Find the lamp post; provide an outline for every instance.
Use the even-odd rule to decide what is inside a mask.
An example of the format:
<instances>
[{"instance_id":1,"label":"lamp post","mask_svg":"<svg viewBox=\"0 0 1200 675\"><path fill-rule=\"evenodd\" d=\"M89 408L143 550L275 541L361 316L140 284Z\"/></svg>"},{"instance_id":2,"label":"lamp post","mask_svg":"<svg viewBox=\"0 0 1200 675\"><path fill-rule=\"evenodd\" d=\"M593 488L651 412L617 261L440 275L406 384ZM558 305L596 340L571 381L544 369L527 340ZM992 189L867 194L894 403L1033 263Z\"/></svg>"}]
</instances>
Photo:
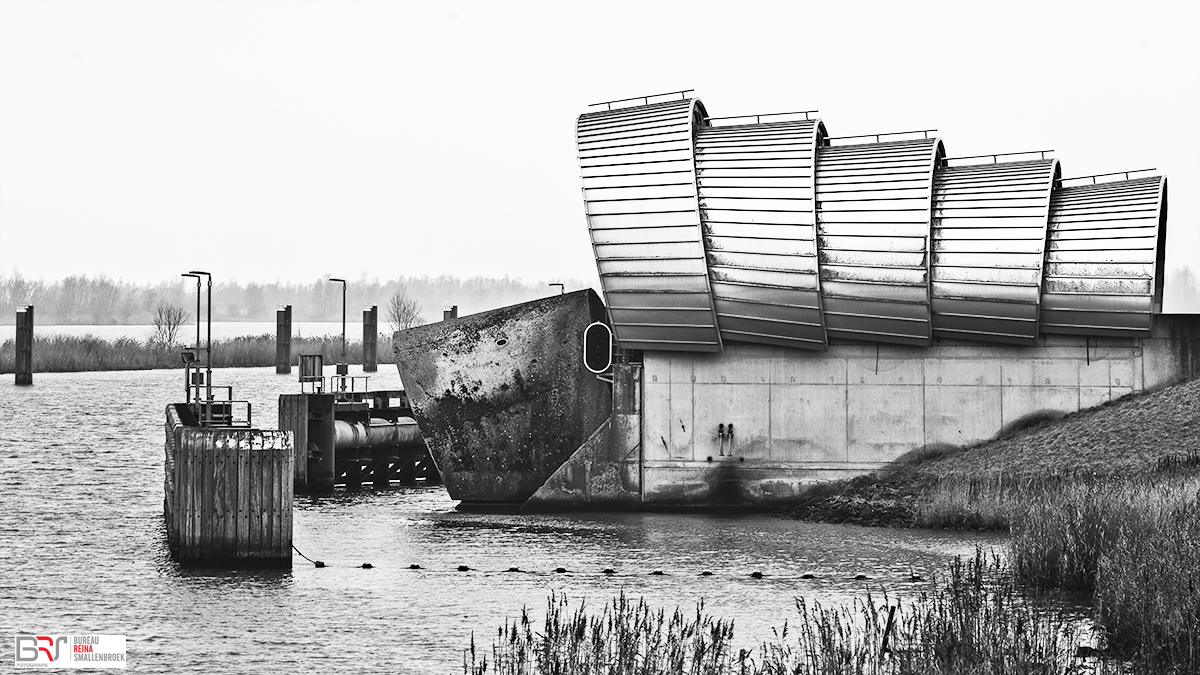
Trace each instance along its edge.
<instances>
[{"instance_id":1,"label":"lamp post","mask_svg":"<svg viewBox=\"0 0 1200 675\"><path fill-rule=\"evenodd\" d=\"M207 304L206 353L206 374L205 378L206 392L206 399L209 403L209 412L211 412L212 393L211 382L211 307L212 285L212 274L204 271L191 270L188 274L195 275L205 275L207 278Z\"/></svg>"},{"instance_id":2,"label":"lamp post","mask_svg":"<svg viewBox=\"0 0 1200 675\"><path fill-rule=\"evenodd\" d=\"M342 302L342 342L341 363L346 364L346 332L345 328L346 316L346 288L347 284L344 279L336 278L329 278L328 282L339 282L343 285Z\"/></svg>"},{"instance_id":3,"label":"lamp post","mask_svg":"<svg viewBox=\"0 0 1200 675\"><path fill-rule=\"evenodd\" d=\"M200 347L200 322L201 292L201 280L199 274L189 273L183 273L180 277L190 277L196 279L197 292L196 303L196 336L195 347L198 351Z\"/></svg>"},{"instance_id":4,"label":"lamp post","mask_svg":"<svg viewBox=\"0 0 1200 675\"><path fill-rule=\"evenodd\" d=\"M180 277L190 277L196 279L196 288L197 292L196 301L196 340L194 344L194 349L198 351L200 348L200 314L201 292L201 279L198 274L190 273L183 273ZM194 383L189 381L185 383L186 397L188 403L191 404L191 388ZM191 370L189 365L188 372L188 377L191 378Z\"/></svg>"}]
</instances>

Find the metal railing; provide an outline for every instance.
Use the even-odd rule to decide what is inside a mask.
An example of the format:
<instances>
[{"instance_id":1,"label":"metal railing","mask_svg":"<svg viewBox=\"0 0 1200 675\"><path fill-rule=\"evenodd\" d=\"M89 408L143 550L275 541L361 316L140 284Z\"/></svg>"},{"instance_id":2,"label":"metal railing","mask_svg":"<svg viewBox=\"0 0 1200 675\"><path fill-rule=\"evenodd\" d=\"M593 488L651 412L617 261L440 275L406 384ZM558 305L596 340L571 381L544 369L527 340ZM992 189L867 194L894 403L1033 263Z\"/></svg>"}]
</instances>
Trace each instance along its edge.
<instances>
[{"instance_id":1,"label":"metal railing","mask_svg":"<svg viewBox=\"0 0 1200 675\"><path fill-rule=\"evenodd\" d=\"M1041 159L1046 159L1046 153L1056 152L1052 148L1046 150L1024 151L1001 153L987 154L971 156L947 157L942 159L943 167L952 161L972 159L992 158L993 163L998 163L998 157L1003 157L1021 155L1038 154Z\"/></svg>"},{"instance_id":2,"label":"metal railing","mask_svg":"<svg viewBox=\"0 0 1200 675\"><path fill-rule=\"evenodd\" d=\"M338 374L329 376L329 390L336 394L361 393L368 391L368 384L369 376L342 374ZM361 389L357 387L361 381ZM349 387L347 389L347 383L349 383Z\"/></svg>"},{"instance_id":3,"label":"metal railing","mask_svg":"<svg viewBox=\"0 0 1200 675\"><path fill-rule=\"evenodd\" d=\"M864 138L875 138L875 142L879 144L881 137L888 136L915 134L923 134L924 139L928 140L929 134L937 131L937 129L928 129L926 130L919 130L896 132L890 132L833 137L829 137L825 140L829 141Z\"/></svg>"},{"instance_id":4,"label":"metal railing","mask_svg":"<svg viewBox=\"0 0 1200 675\"><path fill-rule=\"evenodd\" d=\"M807 110L805 111L784 112L760 114L752 114L717 117L705 117L704 120L709 122L719 120L742 119L753 117L756 124L761 123L761 118L768 117L790 115L798 115L803 114L806 121L811 119L808 115L820 112L817 110Z\"/></svg>"},{"instance_id":5,"label":"metal railing","mask_svg":"<svg viewBox=\"0 0 1200 675\"><path fill-rule=\"evenodd\" d=\"M656 98L666 96L672 96L675 94L681 94L681 100L686 99L683 95L694 91L694 89L687 89L657 94L647 95L601 102L591 104L587 107L593 107L605 105L608 110L612 110L612 104L632 101L642 100L644 105L649 105L649 98Z\"/></svg>"},{"instance_id":6,"label":"metal railing","mask_svg":"<svg viewBox=\"0 0 1200 675\"><path fill-rule=\"evenodd\" d=\"M1061 183L1068 181L1091 179L1093 185L1097 183L1096 179L1100 177L1117 176L1124 176L1124 180L1130 180L1129 175L1133 173L1139 173L1143 172L1156 171L1156 168L1143 169L1106 173L1091 175L1057 179L1056 182Z\"/></svg>"}]
</instances>

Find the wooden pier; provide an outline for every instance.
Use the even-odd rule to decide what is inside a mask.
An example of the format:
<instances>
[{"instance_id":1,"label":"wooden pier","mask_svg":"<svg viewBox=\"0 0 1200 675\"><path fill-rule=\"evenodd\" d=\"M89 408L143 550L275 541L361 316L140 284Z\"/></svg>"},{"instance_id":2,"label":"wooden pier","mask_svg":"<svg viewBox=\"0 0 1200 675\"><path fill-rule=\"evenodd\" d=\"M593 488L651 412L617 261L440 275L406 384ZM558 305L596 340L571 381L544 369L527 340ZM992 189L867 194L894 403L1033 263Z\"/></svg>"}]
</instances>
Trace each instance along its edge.
<instances>
[{"instance_id":1,"label":"wooden pier","mask_svg":"<svg viewBox=\"0 0 1200 675\"><path fill-rule=\"evenodd\" d=\"M171 554L180 563L195 565L249 567L290 567L292 556L293 439L291 432L232 426L200 426L190 405L173 403L166 408L164 511Z\"/></svg>"}]
</instances>

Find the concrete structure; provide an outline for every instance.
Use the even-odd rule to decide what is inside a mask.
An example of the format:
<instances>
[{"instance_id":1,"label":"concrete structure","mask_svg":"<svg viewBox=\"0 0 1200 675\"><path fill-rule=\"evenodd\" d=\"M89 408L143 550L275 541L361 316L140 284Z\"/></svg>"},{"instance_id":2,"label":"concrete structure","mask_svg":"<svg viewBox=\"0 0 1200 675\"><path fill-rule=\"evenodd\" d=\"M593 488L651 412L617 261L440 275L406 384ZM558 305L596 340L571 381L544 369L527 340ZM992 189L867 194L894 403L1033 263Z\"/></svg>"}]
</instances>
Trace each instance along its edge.
<instances>
[{"instance_id":1,"label":"concrete structure","mask_svg":"<svg viewBox=\"0 0 1200 675\"><path fill-rule=\"evenodd\" d=\"M1151 337L1140 339L1044 336L1036 346L1025 347L942 340L930 348L869 344L840 344L818 353L755 345L726 345L724 354L645 352L644 357L642 440L643 504L656 506L763 505L791 500L814 481L854 476L875 470L918 448L936 445L962 446L987 440L1029 419L1059 416L1200 374L1200 316L1157 316Z\"/></svg>"},{"instance_id":2,"label":"concrete structure","mask_svg":"<svg viewBox=\"0 0 1200 675\"><path fill-rule=\"evenodd\" d=\"M339 484L351 490L360 489L364 483L371 483L377 488L387 488L392 481L412 484L419 476L436 483L436 473L427 466L429 457L416 422L412 418L405 392L399 390L355 391L354 383L365 378L353 378L349 387L339 387L339 375L327 390L322 385L300 393L280 395L278 408L279 428L290 432L295 439L294 488L295 493L329 493Z\"/></svg>"},{"instance_id":3,"label":"concrete structure","mask_svg":"<svg viewBox=\"0 0 1200 675\"><path fill-rule=\"evenodd\" d=\"M788 503L815 481L849 477L881 468L924 446L977 444L1030 420L1059 416L1200 374L1200 317L1160 315L1166 224L1166 178L1156 176L1068 186L1051 151L946 158L942 140L925 131L834 138L811 112L712 118L699 100L676 93L607 104L577 117L576 132L585 214L618 354L610 373L611 403L579 397L568 405L602 410L609 420L574 417L572 431L585 433L571 453L564 437L532 436L507 413L481 425L453 397L469 382L481 382L484 399L495 391L516 350L522 364L532 359L581 359L563 330L582 331L589 310L575 306L550 318L525 305L496 311L484 327L456 333L428 327L418 351L397 334L398 365L436 459L473 472L450 496L474 501L519 470L523 489L506 491L507 499L528 497L523 509L757 506ZM562 400L545 389L527 392L521 405L536 409ZM488 338L507 334L505 352L486 346Z\"/></svg>"},{"instance_id":4,"label":"concrete structure","mask_svg":"<svg viewBox=\"0 0 1200 675\"><path fill-rule=\"evenodd\" d=\"M584 329L591 323L604 318L604 306L593 291L584 290L399 331L393 337L397 366L415 418L451 497L472 505L520 506L598 430L610 414L610 387L585 368L582 357Z\"/></svg>"}]
</instances>

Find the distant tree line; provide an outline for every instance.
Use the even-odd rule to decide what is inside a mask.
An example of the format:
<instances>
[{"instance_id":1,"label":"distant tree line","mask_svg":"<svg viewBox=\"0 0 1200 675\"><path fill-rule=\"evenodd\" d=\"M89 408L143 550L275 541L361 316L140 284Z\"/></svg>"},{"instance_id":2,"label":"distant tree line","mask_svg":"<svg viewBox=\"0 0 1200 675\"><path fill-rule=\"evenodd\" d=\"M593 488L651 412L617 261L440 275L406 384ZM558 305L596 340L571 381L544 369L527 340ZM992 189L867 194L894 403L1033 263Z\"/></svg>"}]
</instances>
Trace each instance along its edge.
<instances>
[{"instance_id":1,"label":"distant tree line","mask_svg":"<svg viewBox=\"0 0 1200 675\"><path fill-rule=\"evenodd\" d=\"M195 280L181 279L141 285L100 276L73 275L53 282L30 279L16 272L0 275L0 323L13 324L16 306L34 304L37 324L152 324L163 307L177 307L186 312L190 321L196 305ZM441 320L443 308L457 304L462 315L531 300L559 292L545 281L482 277L463 278L444 275L435 277L404 277L382 282L376 279L350 280L347 286L346 311L347 321L361 321L363 307L374 305L380 307L380 328L385 330L396 295L406 303L403 313L406 326ZM277 304L292 304L294 321L341 321L342 284L328 282L326 276L307 283L218 281L213 287L213 321L274 321ZM585 287L580 280L562 280L568 291Z\"/></svg>"},{"instance_id":2,"label":"distant tree line","mask_svg":"<svg viewBox=\"0 0 1200 675\"><path fill-rule=\"evenodd\" d=\"M37 324L152 324L164 307L176 307L186 311L189 322L195 310L195 286L193 280L181 279L141 285L100 276L73 275L53 282L29 279L18 272L0 275L0 324L13 324L16 305L35 304ZM544 281L482 277L463 278L446 275L434 277L404 277L383 282L376 279L351 280L347 287L347 320L360 320L363 306L378 305L381 331L398 319L405 327L440 320L443 308L457 304L462 315L531 300L557 292ZM217 282L213 289L213 321L274 321L276 305L292 304L294 321L333 321L341 319L341 285L322 278L306 283ZM1173 267L1166 276L1164 310L1174 313L1200 313L1200 277L1192 267ZM584 287L584 282L579 280L564 280L567 291Z\"/></svg>"}]
</instances>

